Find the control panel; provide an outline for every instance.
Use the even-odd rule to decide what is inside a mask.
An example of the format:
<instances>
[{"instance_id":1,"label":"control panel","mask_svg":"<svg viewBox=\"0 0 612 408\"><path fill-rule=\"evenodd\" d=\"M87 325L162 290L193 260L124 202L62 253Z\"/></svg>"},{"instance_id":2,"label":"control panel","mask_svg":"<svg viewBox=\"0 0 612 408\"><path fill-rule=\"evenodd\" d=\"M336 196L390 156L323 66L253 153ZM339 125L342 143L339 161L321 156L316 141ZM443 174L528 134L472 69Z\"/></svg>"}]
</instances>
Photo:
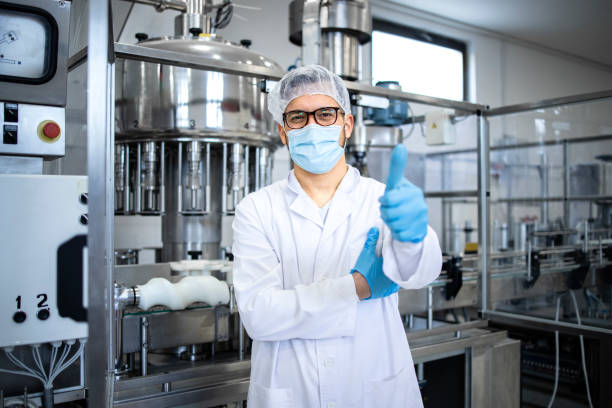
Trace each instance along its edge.
<instances>
[{"instance_id":1,"label":"control panel","mask_svg":"<svg viewBox=\"0 0 612 408\"><path fill-rule=\"evenodd\" d=\"M87 294L87 251L86 247L87 225L87 176L53 176L0 174L0 188L3 198L0 202L0 272L2 282L0 289L0 347L33 344L87 337L88 331L84 305Z\"/></svg>"},{"instance_id":2,"label":"control panel","mask_svg":"<svg viewBox=\"0 0 612 408\"><path fill-rule=\"evenodd\" d=\"M0 145L0 155L38 156L50 159L65 156L65 108L7 102L0 102L0 128L2 132L2 139Z\"/></svg>"}]
</instances>

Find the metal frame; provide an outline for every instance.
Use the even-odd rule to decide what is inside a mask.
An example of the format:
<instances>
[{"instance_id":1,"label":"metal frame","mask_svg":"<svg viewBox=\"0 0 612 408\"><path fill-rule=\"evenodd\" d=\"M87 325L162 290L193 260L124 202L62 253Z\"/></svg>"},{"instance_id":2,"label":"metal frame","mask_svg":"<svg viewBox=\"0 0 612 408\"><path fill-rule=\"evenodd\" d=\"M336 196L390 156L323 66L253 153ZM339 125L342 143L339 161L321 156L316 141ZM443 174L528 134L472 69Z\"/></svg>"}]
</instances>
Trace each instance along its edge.
<instances>
[{"instance_id":1,"label":"metal frame","mask_svg":"<svg viewBox=\"0 0 612 408\"><path fill-rule=\"evenodd\" d=\"M548 99L535 102L526 103L504 106L491 109L484 112L484 115L488 117L524 112L539 109L545 109L565 105L596 101L603 99L612 98L612 90L605 90L596 92L580 94L557 98Z\"/></svg>"}]
</instances>

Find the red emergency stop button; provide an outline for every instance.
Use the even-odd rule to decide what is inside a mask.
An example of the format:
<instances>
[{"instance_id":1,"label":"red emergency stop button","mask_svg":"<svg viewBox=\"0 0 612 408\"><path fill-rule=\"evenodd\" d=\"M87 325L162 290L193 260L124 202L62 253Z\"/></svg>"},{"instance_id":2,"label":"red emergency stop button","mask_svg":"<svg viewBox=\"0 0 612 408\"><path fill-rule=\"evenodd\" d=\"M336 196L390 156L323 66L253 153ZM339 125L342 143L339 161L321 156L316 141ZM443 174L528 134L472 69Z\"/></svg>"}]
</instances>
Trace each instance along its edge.
<instances>
[{"instance_id":1,"label":"red emergency stop button","mask_svg":"<svg viewBox=\"0 0 612 408\"><path fill-rule=\"evenodd\" d=\"M42 131L43 135L49 138L53 139L57 138L60 134L60 128L58 124L54 122L50 121L43 126L43 127Z\"/></svg>"},{"instance_id":2,"label":"red emergency stop button","mask_svg":"<svg viewBox=\"0 0 612 408\"><path fill-rule=\"evenodd\" d=\"M37 129L37 133L39 137L43 142L50 143L54 143L61 139L61 129L58 123L52 120L44 120L38 124Z\"/></svg>"}]
</instances>

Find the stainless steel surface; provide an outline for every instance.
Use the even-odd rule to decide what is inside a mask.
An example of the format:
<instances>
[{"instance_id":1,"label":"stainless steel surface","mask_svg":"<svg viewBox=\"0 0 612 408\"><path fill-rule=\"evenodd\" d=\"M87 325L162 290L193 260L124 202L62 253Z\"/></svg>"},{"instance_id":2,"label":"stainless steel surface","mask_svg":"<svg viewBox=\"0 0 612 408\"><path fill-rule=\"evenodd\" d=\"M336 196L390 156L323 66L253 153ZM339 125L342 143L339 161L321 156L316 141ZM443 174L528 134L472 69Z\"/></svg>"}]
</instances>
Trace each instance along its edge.
<instances>
[{"instance_id":1,"label":"stainless steel surface","mask_svg":"<svg viewBox=\"0 0 612 408\"><path fill-rule=\"evenodd\" d=\"M69 32L70 12L72 3L64 1L28 0L20 0L15 2L21 6L31 7L44 10L54 20L57 25L58 34L57 45L57 56L56 69L49 80L41 84L29 84L17 82L9 82L1 81L0 92L0 100L22 103L40 104L56 106L66 106L67 83L67 73ZM3 30L10 30L10 27L3 27ZM19 44L18 39L15 44Z\"/></svg>"},{"instance_id":2,"label":"stainless steel surface","mask_svg":"<svg viewBox=\"0 0 612 408\"><path fill-rule=\"evenodd\" d=\"M362 94L387 97L390 99L395 99L415 102L431 106L451 108L460 111L468 113L475 113L487 109L486 105L477 104L461 101L457 101L420 95L403 91L399 91L386 88L378 87L373 86L356 82L344 81L349 91L351 91Z\"/></svg>"},{"instance_id":3,"label":"stainless steel surface","mask_svg":"<svg viewBox=\"0 0 612 408\"><path fill-rule=\"evenodd\" d=\"M119 43L114 43L115 56L122 59L143 61L151 63L219 72L224 74L249 76L255 78L277 80L285 73L273 64L263 64L255 63L259 58L255 59L251 64L238 62L190 54L185 50L177 50L157 49L140 45L134 45ZM202 40L203 36L196 40Z\"/></svg>"},{"instance_id":4,"label":"stainless steel surface","mask_svg":"<svg viewBox=\"0 0 612 408\"><path fill-rule=\"evenodd\" d=\"M425 198L444 198L465 197L477 197L480 191L476 190L451 190L449 191L430 191L424 192Z\"/></svg>"},{"instance_id":5,"label":"stainless steel surface","mask_svg":"<svg viewBox=\"0 0 612 408\"><path fill-rule=\"evenodd\" d=\"M89 198L88 211L91 221L88 227L88 309L89 339L86 349L86 380L85 384L88 389L88 407L108 407L112 401L113 368L114 345L112 340L113 302L113 217L114 205L110 192L113 188L114 102L114 65L109 59L109 24L108 5L106 1L89 2L87 80L87 169L89 188Z\"/></svg>"},{"instance_id":6,"label":"stainless steel surface","mask_svg":"<svg viewBox=\"0 0 612 408\"><path fill-rule=\"evenodd\" d=\"M302 0L293 0L289 6L289 25L290 41L297 45L304 46L302 32L303 28L304 14L308 14L311 18L315 18L320 27L323 32L344 32L354 37L362 44L369 42L371 37L372 24L370 6L368 0L335 0L323 2L313 10L308 9L309 3ZM318 16L313 13L319 12Z\"/></svg>"},{"instance_id":7,"label":"stainless steel surface","mask_svg":"<svg viewBox=\"0 0 612 408\"><path fill-rule=\"evenodd\" d=\"M239 135L261 143L277 143L272 119L267 110L267 94L260 91L258 80L250 76L239 76L223 74L216 69L209 71L194 70L177 66L176 61L169 65L161 65L129 60L122 63L122 89L117 101L119 121L119 139L141 136L150 137L156 134L223 137ZM139 43L139 47L152 49L161 52L178 52L191 55L191 60L210 55L217 63L234 63L244 67L269 69L278 73L282 72L280 66L261 55L236 45L210 37L176 37L151 40Z\"/></svg>"},{"instance_id":8,"label":"stainless steel surface","mask_svg":"<svg viewBox=\"0 0 612 408\"><path fill-rule=\"evenodd\" d=\"M0 174L42 174L43 170L43 161L42 157L0 156Z\"/></svg>"},{"instance_id":9,"label":"stainless steel surface","mask_svg":"<svg viewBox=\"0 0 612 408\"><path fill-rule=\"evenodd\" d=\"M567 105L578 103L589 102L610 98L612 97L612 90L605 90L596 92L580 94L557 98L548 99L536 102L526 103L499 107L487 110L483 114L489 117L507 114L511 114L533 110L550 108L558 106Z\"/></svg>"},{"instance_id":10,"label":"stainless steel surface","mask_svg":"<svg viewBox=\"0 0 612 408\"><path fill-rule=\"evenodd\" d=\"M357 38L339 31L325 32L322 39L322 52L321 65L327 67L333 72L337 74L342 78L350 80L355 80L359 78L360 69L358 56L359 52L359 42Z\"/></svg>"},{"instance_id":11,"label":"stainless steel surface","mask_svg":"<svg viewBox=\"0 0 612 408\"><path fill-rule=\"evenodd\" d=\"M167 9L183 12L187 12L187 4L188 0L123 0L129 2L136 3L153 6L159 11L163 11Z\"/></svg>"},{"instance_id":12,"label":"stainless steel surface","mask_svg":"<svg viewBox=\"0 0 612 408\"><path fill-rule=\"evenodd\" d=\"M480 259L481 277L480 283L481 287L480 307L481 312L485 312L489 307L490 298L489 294L490 288L489 256L490 252L490 239L488 231L490 224L490 189L489 182L490 174L489 151L490 142L489 137L489 125L487 119L481 115L478 115L478 139L477 143L478 155L478 238Z\"/></svg>"},{"instance_id":13,"label":"stainless steel surface","mask_svg":"<svg viewBox=\"0 0 612 408\"><path fill-rule=\"evenodd\" d=\"M537 317L523 314L504 312L493 310L488 310L485 315L491 322L530 328L539 330L552 331L557 331L571 335L600 336L608 336L612 335L612 329L588 325L580 325L573 323L561 321L555 321L552 319Z\"/></svg>"},{"instance_id":14,"label":"stainless steel surface","mask_svg":"<svg viewBox=\"0 0 612 408\"><path fill-rule=\"evenodd\" d=\"M145 338L148 351L169 348L185 345L208 343L219 341L226 341L229 337L229 321L230 315L228 309L223 307L215 308L208 307L204 308L199 307L180 311L172 311L156 310L149 312L142 312L135 309L126 313L123 318L122 353L131 353L140 351ZM147 325L146 332L142 325L142 319L146 319Z\"/></svg>"}]
</instances>

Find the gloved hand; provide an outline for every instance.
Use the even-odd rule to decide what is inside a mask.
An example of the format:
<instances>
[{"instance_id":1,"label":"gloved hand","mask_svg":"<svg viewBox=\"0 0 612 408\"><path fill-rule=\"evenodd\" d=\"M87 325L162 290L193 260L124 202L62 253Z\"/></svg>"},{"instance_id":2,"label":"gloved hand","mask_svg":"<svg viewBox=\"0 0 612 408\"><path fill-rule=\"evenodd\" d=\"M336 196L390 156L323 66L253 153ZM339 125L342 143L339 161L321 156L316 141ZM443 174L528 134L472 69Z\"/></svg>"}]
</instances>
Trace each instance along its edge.
<instances>
[{"instance_id":1,"label":"gloved hand","mask_svg":"<svg viewBox=\"0 0 612 408\"><path fill-rule=\"evenodd\" d=\"M407 159L407 148L401 143L393 149L385 193L379 200L381 204L380 211L381 217L391 231L393 238L399 241L417 243L422 241L427 234L428 218L428 210L422 191L403 177Z\"/></svg>"},{"instance_id":2,"label":"gloved hand","mask_svg":"<svg viewBox=\"0 0 612 408\"><path fill-rule=\"evenodd\" d=\"M398 291L400 287L389 279L383 272L382 263L383 265L383 258L376 255L376 245L379 234L379 228L373 227L368 232L366 241L363 249L359 256L355 265L350 274L357 272L362 274L367 281L370 288L371 295L368 299L372 299L385 297Z\"/></svg>"}]
</instances>

